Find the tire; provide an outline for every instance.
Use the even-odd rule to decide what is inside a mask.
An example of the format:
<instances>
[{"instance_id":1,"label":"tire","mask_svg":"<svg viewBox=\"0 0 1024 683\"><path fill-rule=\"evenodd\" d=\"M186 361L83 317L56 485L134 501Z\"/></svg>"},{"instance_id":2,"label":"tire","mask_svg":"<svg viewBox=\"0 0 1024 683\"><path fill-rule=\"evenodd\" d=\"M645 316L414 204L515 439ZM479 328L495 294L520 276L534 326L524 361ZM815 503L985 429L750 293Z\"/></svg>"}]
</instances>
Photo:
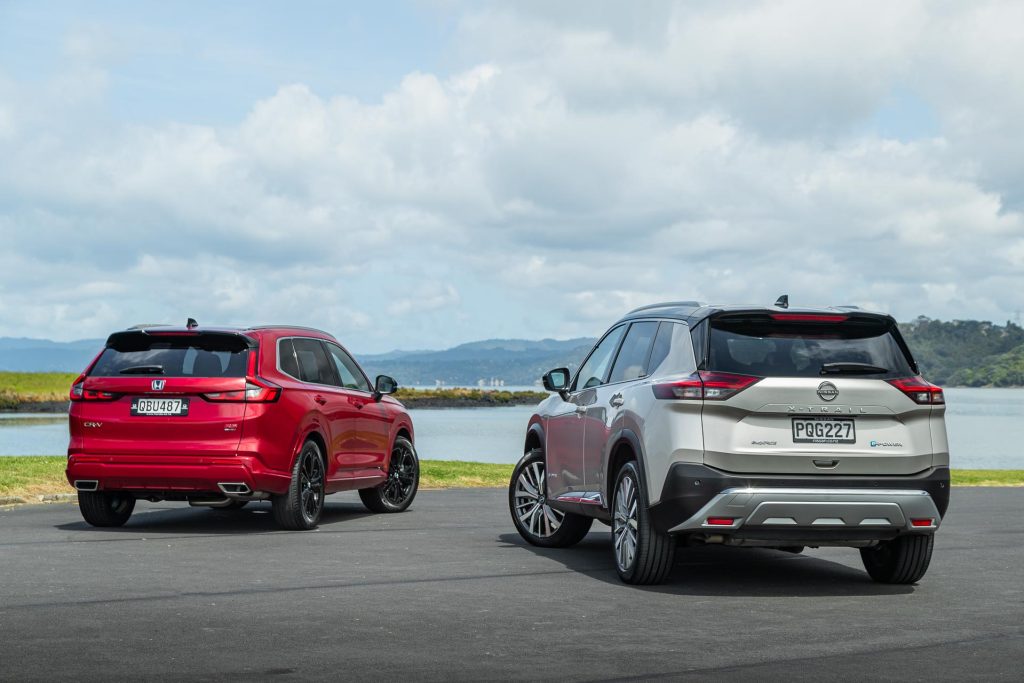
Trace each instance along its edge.
<instances>
[{"instance_id":1,"label":"tire","mask_svg":"<svg viewBox=\"0 0 1024 683\"><path fill-rule=\"evenodd\" d=\"M652 525L648 509L648 498L635 461L624 463L616 478L612 496L613 530L613 554L620 579L626 583L636 585L652 585L662 583L672 570L676 541L669 535L659 531Z\"/></svg>"},{"instance_id":2,"label":"tire","mask_svg":"<svg viewBox=\"0 0 1024 683\"><path fill-rule=\"evenodd\" d=\"M373 488L359 490L359 496L363 503L370 511L378 513L395 513L404 511L410 506L418 490L419 478L419 461L413 445L409 440L403 437L397 437L393 446L389 466L388 477L383 484Z\"/></svg>"},{"instance_id":3,"label":"tire","mask_svg":"<svg viewBox=\"0 0 1024 683\"><path fill-rule=\"evenodd\" d=\"M325 466L320 449L316 442L310 440L305 443L293 466L292 475L287 492L273 497L272 502L273 515L278 525L287 530L310 530L316 528L322 513L324 504Z\"/></svg>"},{"instance_id":4,"label":"tire","mask_svg":"<svg viewBox=\"0 0 1024 683\"><path fill-rule=\"evenodd\" d=\"M134 497L128 494L113 492L94 492L78 491L78 500L81 513L86 522L95 527L119 527L124 525L130 517L134 509L136 501Z\"/></svg>"},{"instance_id":5,"label":"tire","mask_svg":"<svg viewBox=\"0 0 1024 683\"><path fill-rule=\"evenodd\" d=\"M551 548L569 547L581 541L590 530L593 520L589 517L557 510L546 504L546 464L542 449L534 449L524 455L514 469L509 487L509 508L516 529L525 540L535 546Z\"/></svg>"},{"instance_id":6,"label":"tire","mask_svg":"<svg viewBox=\"0 0 1024 683\"><path fill-rule=\"evenodd\" d=\"M920 580L925 574L929 566L933 550L934 538L932 534L923 535L922 534L900 536L892 540L881 542L876 546L859 550L866 570L874 581L889 584L911 584Z\"/></svg>"}]
</instances>

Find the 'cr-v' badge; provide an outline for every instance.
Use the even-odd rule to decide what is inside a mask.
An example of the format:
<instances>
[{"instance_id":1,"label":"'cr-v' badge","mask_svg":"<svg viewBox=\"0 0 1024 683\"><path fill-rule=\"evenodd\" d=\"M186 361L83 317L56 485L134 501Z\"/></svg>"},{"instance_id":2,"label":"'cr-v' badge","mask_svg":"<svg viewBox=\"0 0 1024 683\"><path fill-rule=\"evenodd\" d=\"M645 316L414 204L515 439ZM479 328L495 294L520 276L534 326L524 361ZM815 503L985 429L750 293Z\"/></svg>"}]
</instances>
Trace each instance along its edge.
<instances>
[{"instance_id":1,"label":"'cr-v' badge","mask_svg":"<svg viewBox=\"0 0 1024 683\"><path fill-rule=\"evenodd\" d=\"M826 381L818 385L817 394L823 401L833 401L838 395L838 389L833 383Z\"/></svg>"},{"instance_id":2,"label":"'cr-v' badge","mask_svg":"<svg viewBox=\"0 0 1024 683\"><path fill-rule=\"evenodd\" d=\"M165 380L160 379L156 380L152 380L151 385L152 390L157 391L163 390L165 385ZM820 386L819 388L819 396L820 394Z\"/></svg>"}]
</instances>

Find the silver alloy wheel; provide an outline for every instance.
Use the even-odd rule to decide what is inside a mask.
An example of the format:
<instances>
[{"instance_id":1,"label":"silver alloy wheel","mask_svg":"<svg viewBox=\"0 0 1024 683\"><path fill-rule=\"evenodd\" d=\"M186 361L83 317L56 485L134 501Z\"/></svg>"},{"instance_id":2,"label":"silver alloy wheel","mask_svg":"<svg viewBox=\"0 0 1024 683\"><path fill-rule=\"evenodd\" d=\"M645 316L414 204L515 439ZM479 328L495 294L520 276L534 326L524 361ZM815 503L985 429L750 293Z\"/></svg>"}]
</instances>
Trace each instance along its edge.
<instances>
[{"instance_id":1,"label":"silver alloy wheel","mask_svg":"<svg viewBox=\"0 0 1024 683\"><path fill-rule=\"evenodd\" d=\"M636 483L631 476L627 474L620 480L615 498L613 524L613 534L616 559L619 569L627 572L631 567L635 559L637 543L637 529L638 525Z\"/></svg>"},{"instance_id":2,"label":"silver alloy wheel","mask_svg":"<svg viewBox=\"0 0 1024 683\"><path fill-rule=\"evenodd\" d=\"M543 463L537 460L523 468L516 481L514 496L515 513L522 524L533 535L544 538L549 537L558 531L566 514L547 505L545 470Z\"/></svg>"}]
</instances>

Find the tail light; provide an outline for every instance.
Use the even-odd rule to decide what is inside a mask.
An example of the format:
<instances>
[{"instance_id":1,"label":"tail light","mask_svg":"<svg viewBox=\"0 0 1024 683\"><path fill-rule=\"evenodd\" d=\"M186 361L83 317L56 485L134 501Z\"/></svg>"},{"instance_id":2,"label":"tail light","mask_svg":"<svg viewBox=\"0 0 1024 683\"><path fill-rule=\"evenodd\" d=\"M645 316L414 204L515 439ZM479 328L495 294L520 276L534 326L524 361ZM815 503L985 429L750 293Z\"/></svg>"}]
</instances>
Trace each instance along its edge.
<instances>
[{"instance_id":1,"label":"tail light","mask_svg":"<svg viewBox=\"0 0 1024 683\"><path fill-rule=\"evenodd\" d=\"M74 402L83 401L104 401L115 400L119 395L107 392L101 392L85 389L84 384L88 374L96 364L105 349L102 349L91 361L84 372L77 377L72 384L69 394L69 399Z\"/></svg>"},{"instance_id":2,"label":"tail light","mask_svg":"<svg viewBox=\"0 0 1024 683\"><path fill-rule=\"evenodd\" d=\"M922 377L907 378L888 380L888 382L906 395L916 403L924 405L935 404L945 404L943 390L938 386L925 381Z\"/></svg>"},{"instance_id":3,"label":"tail light","mask_svg":"<svg viewBox=\"0 0 1024 683\"><path fill-rule=\"evenodd\" d=\"M280 396L281 388L265 379L251 377L246 379L246 386L244 390L202 394L206 400L214 402L274 402Z\"/></svg>"},{"instance_id":4,"label":"tail light","mask_svg":"<svg viewBox=\"0 0 1024 683\"><path fill-rule=\"evenodd\" d=\"M762 379L757 377L728 373L705 371L699 371L682 380L657 383L652 385L655 396L660 399L711 400L725 400L737 394Z\"/></svg>"},{"instance_id":5,"label":"tail light","mask_svg":"<svg viewBox=\"0 0 1024 683\"><path fill-rule=\"evenodd\" d=\"M258 350L252 350L249 355L247 371L246 385L244 390L231 391L227 392L209 393L203 395L206 400L214 402L238 402L263 403L276 401L280 396L282 389L277 385L257 375Z\"/></svg>"},{"instance_id":6,"label":"tail light","mask_svg":"<svg viewBox=\"0 0 1024 683\"><path fill-rule=\"evenodd\" d=\"M104 392L87 389L84 386L86 376L83 372L75 381L70 388L69 399L74 402L85 401L112 401L117 399L121 395L108 392Z\"/></svg>"}]
</instances>

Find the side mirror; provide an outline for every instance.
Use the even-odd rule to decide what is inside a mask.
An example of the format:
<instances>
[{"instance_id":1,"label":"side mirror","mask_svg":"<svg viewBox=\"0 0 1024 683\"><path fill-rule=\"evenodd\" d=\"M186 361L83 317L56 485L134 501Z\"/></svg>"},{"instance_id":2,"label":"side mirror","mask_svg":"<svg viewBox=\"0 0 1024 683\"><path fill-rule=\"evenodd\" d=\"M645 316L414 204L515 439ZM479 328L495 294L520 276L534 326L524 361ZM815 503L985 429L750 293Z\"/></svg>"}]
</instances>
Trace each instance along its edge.
<instances>
[{"instance_id":1,"label":"side mirror","mask_svg":"<svg viewBox=\"0 0 1024 683\"><path fill-rule=\"evenodd\" d=\"M378 400L381 396L391 394L398 390L398 385L395 379L385 375L380 375L376 377L375 384L375 395Z\"/></svg>"},{"instance_id":2,"label":"side mirror","mask_svg":"<svg viewBox=\"0 0 1024 683\"><path fill-rule=\"evenodd\" d=\"M568 389L571 377L568 368L558 368L550 371L543 375L542 380L544 388L548 391L556 392L565 400L568 394Z\"/></svg>"}]
</instances>

